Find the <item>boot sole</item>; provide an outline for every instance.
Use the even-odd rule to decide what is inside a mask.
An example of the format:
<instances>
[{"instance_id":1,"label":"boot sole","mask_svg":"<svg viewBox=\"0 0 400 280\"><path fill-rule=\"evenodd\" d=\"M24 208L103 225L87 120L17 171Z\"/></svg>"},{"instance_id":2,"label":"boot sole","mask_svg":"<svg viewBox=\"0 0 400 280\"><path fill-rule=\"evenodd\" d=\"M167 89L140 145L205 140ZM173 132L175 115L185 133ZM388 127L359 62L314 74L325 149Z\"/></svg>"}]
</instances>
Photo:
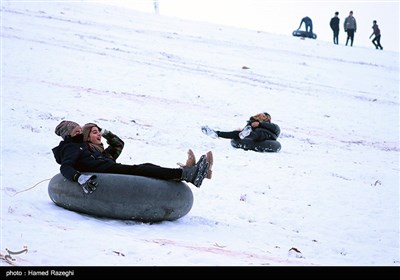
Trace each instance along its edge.
<instances>
[{"instance_id":1,"label":"boot sole","mask_svg":"<svg viewBox=\"0 0 400 280\"><path fill-rule=\"evenodd\" d=\"M209 166L209 162L208 164L207 159L204 155L204 157L202 157L200 163L198 163L199 165L196 177L193 183L196 187L200 188L201 185L204 179L207 175L207 171Z\"/></svg>"}]
</instances>

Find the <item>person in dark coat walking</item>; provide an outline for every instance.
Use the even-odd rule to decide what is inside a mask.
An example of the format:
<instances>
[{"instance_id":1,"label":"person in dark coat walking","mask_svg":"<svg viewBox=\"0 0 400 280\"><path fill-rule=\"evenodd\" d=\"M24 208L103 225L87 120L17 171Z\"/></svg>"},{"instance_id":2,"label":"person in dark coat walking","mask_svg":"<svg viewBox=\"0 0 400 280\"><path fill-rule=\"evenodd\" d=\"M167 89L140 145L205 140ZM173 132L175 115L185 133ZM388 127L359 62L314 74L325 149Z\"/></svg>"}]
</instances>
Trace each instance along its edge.
<instances>
[{"instance_id":1,"label":"person in dark coat walking","mask_svg":"<svg viewBox=\"0 0 400 280\"><path fill-rule=\"evenodd\" d=\"M242 129L231 131L223 132L225 131L217 131L212 129L207 126L202 126L201 129L203 133L215 139L217 138L234 139L250 139L256 142L267 140L277 140L280 134L280 129L278 125L271 122L271 117L268 113L264 112L265 113L260 113L250 117L251 118L247 121L247 125Z\"/></svg>"},{"instance_id":2,"label":"person in dark coat walking","mask_svg":"<svg viewBox=\"0 0 400 280\"><path fill-rule=\"evenodd\" d=\"M344 22L344 29L347 34L346 46L348 45L349 39L350 41L351 46L353 46L354 36L354 35L357 29L356 19L353 16L353 11L350 11L348 18L347 16Z\"/></svg>"},{"instance_id":3,"label":"person in dark coat walking","mask_svg":"<svg viewBox=\"0 0 400 280\"><path fill-rule=\"evenodd\" d=\"M381 33L376 20L373 21L373 27L372 25L373 32L370 36L369 38L371 39L372 36L375 35L374 39L372 41L377 50L379 47L382 51L383 48L380 43L381 35Z\"/></svg>"},{"instance_id":4,"label":"person in dark coat walking","mask_svg":"<svg viewBox=\"0 0 400 280\"><path fill-rule=\"evenodd\" d=\"M59 145L52 149L56 162L61 165L60 170L61 174L67 179L79 183L85 193L91 193L96 190L98 183L96 180L96 175L84 174L80 172L86 172L109 173L142 176L166 180L170 180L185 181L193 184L197 187L200 187L210 168L210 156L202 155L199 161L192 166L184 166L180 168L166 168L150 163L131 165L116 163L115 159L97 148L90 147L84 140L82 128L76 122L63 120L55 129L55 133L63 138ZM101 136L99 128L96 125L97 133L97 137ZM212 151L206 153L212 157Z\"/></svg>"},{"instance_id":5,"label":"person in dark coat walking","mask_svg":"<svg viewBox=\"0 0 400 280\"><path fill-rule=\"evenodd\" d=\"M338 16L339 14L339 12L335 12L335 16L331 18L330 22L330 26L333 31L333 40L334 44L338 44L339 28L340 24L340 20Z\"/></svg>"}]
</instances>

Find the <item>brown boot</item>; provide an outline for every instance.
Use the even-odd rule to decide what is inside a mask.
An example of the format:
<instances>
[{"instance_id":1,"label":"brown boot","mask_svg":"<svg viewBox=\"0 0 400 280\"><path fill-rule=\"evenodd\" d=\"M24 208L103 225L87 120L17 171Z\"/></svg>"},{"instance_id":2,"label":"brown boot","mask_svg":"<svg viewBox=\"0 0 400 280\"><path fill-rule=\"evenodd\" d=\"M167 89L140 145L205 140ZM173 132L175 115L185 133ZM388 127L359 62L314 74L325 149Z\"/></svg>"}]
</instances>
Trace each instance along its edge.
<instances>
[{"instance_id":1,"label":"brown boot","mask_svg":"<svg viewBox=\"0 0 400 280\"><path fill-rule=\"evenodd\" d=\"M178 163L176 164L183 168L184 167L191 167L195 165L196 163L196 159L194 154L192 150L190 148L187 153L188 155L188 157L185 165L181 163Z\"/></svg>"},{"instance_id":2,"label":"brown boot","mask_svg":"<svg viewBox=\"0 0 400 280\"><path fill-rule=\"evenodd\" d=\"M213 178L212 177L212 172L211 168L212 170L213 160L213 155L211 151L210 151L206 153L206 158L208 163L209 163L208 167L207 174L206 178L209 179Z\"/></svg>"}]
</instances>

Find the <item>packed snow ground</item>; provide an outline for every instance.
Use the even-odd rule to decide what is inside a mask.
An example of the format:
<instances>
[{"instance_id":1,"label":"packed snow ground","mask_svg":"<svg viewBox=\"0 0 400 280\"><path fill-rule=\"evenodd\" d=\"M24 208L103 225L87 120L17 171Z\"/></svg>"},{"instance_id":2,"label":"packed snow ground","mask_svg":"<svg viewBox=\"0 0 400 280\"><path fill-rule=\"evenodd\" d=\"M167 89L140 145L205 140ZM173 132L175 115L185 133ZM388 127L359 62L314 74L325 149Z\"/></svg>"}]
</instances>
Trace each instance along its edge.
<instances>
[{"instance_id":1,"label":"packed snow ground","mask_svg":"<svg viewBox=\"0 0 400 280\"><path fill-rule=\"evenodd\" d=\"M1 172L1 253L28 249L27 253L13 256L15 265L42 266L313 266L399 266L399 53L370 48L337 46L330 43L163 17L95 3L10 2L2 1ZM154 224L98 218L66 210L55 205L47 194L48 180L60 171L50 150L62 140L53 131L62 119L85 123L94 122L120 136L126 142L119 163L139 163L150 162L169 167L185 161L187 149L192 148L198 157L210 149L214 154L213 179L204 181L200 189L193 187L194 203L190 212L179 220ZM201 133L200 127L206 124L215 129L230 130L242 127L250 115L266 111L272 115L272 120L280 126L282 150L277 153L261 153L234 149L227 140L210 138ZM0 265L10 265L3 260ZM293 253L295 247L301 253Z\"/></svg>"}]
</instances>

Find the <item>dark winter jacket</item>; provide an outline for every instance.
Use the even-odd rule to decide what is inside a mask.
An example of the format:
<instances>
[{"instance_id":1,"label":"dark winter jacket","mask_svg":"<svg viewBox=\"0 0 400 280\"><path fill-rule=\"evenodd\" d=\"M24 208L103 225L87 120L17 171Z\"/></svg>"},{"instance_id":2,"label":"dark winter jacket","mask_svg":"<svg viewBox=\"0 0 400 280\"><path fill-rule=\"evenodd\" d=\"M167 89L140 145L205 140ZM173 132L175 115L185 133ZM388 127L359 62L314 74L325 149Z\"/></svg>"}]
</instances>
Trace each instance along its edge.
<instances>
[{"instance_id":1,"label":"dark winter jacket","mask_svg":"<svg viewBox=\"0 0 400 280\"><path fill-rule=\"evenodd\" d=\"M245 137L251 139L254 141L275 140L279 137L280 133L280 127L276 124L268 122L259 122L259 126L254 128L252 128L252 131L249 136ZM248 124L251 124L251 121L249 121Z\"/></svg>"},{"instance_id":2,"label":"dark winter jacket","mask_svg":"<svg viewBox=\"0 0 400 280\"><path fill-rule=\"evenodd\" d=\"M311 26L312 28L312 22L311 18L307 17L303 17L305 18L302 18L299 28L301 28L302 23L304 22L306 26Z\"/></svg>"},{"instance_id":3,"label":"dark winter jacket","mask_svg":"<svg viewBox=\"0 0 400 280\"><path fill-rule=\"evenodd\" d=\"M56 147L52 149L55 159L60 165L60 171L63 176L69 180L73 181L77 181L80 175L80 172L105 172L112 166L117 164L117 163L100 152L89 150L88 145L83 142L83 137L82 134L71 138L69 136Z\"/></svg>"},{"instance_id":4,"label":"dark winter jacket","mask_svg":"<svg viewBox=\"0 0 400 280\"><path fill-rule=\"evenodd\" d=\"M337 17L333 17L330 22L330 26L333 31L339 31L340 19Z\"/></svg>"},{"instance_id":5,"label":"dark winter jacket","mask_svg":"<svg viewBox=\"0 0 400 280\"><path fill-rule=\"evenodd\" d=\"M373 34L376 36L380 36L381 35L380 30L377 24L375 24L372 26L373 30Z\"/></svg>"}]
</instances>

